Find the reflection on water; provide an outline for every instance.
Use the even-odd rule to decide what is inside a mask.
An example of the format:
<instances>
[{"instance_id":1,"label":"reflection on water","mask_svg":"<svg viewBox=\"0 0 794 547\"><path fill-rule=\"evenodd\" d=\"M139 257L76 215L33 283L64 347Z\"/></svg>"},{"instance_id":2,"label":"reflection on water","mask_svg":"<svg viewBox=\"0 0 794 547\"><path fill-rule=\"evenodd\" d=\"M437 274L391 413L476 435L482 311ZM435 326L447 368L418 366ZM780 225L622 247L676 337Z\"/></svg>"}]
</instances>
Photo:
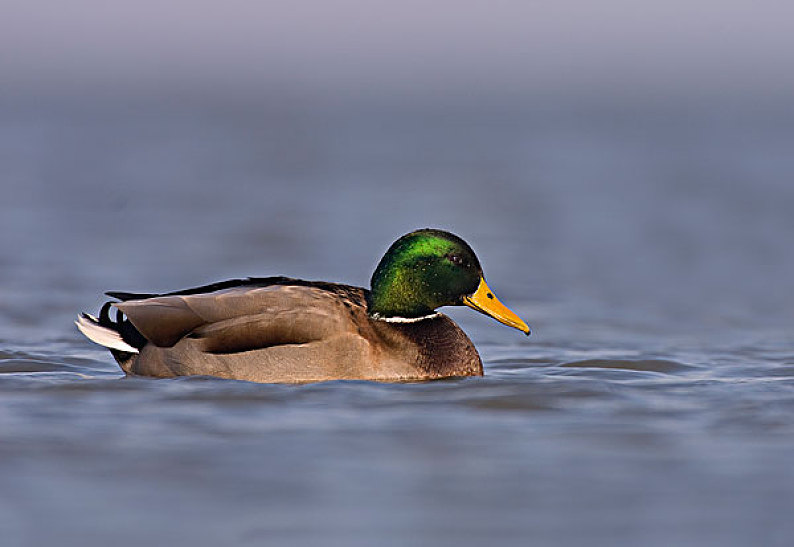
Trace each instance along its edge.
<instances>
[{"instance_id":1,"label":"reflection on water","mask_svg":"<svg viewBox=\"0 0 794 547\"><path fill-rule=\"evenodd\" d=\"M777 116L733 117L718 113L587 111L404 112L228 110L141 106L134 112L84 104L83 108L3 110L0 284L0 527L4 545L99 545L311 543L325 545L535 543L622 545L788 545L794 533L789 515L794 507L794 338L794 255L790 252L794 199L794 122ZM467 310L449 310L477 344L485 361L486 377L416 384L337 382L300 386L261 385L204 378L161 380L122 377L108 353L82 339L71 324L76 312L96 310L103 290L170 290L231 277L279 274L366 284L374 264L395 236L424 225L450 229L472 242L499 297L536 328L529 339Z\"/></svg>"}]
</instances>

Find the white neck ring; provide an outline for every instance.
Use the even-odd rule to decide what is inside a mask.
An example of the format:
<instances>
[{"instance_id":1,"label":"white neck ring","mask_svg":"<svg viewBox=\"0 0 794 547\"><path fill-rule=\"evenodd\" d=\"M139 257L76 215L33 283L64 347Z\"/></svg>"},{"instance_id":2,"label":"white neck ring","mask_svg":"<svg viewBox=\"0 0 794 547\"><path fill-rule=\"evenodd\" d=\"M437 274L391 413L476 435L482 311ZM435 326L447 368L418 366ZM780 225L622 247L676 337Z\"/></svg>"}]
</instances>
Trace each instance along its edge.
<instances>
[{"instance_id":1,"label":"white neck ring","mask_svg":"<svg viewBox=\"0 0 794 547\"><path fill-rule=\"evenodd\" d=\"M440 312L435 312L428 315L417 317L411 317L411 318L395 316L387 317L381 315L377 313L371 314L374 319L390 323L415 323L427 320L436 318L441 316Z\"/></svg>"}]
</instances>

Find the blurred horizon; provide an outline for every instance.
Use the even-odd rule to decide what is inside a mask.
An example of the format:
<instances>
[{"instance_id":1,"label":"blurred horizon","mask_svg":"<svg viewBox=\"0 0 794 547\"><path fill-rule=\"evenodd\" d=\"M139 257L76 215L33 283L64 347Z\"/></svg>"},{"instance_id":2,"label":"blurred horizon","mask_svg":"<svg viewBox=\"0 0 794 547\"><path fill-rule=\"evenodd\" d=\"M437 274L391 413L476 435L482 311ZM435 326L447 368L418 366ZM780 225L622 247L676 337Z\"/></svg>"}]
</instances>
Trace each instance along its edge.
<instances>
[{"instance_id":1,"label":"blurred horizon","mask_svg":"<svg viewBox=\"0 0 794 547\"><path fill-rule=\"evenodd\" d=\"M77 0L62 10L36 1L7 3L0 13L0 70L5 98L36 96L112 97L127 98L173 95L180 98L249 100L258 97L290 98L310 104L358 102L387 103L513 104L528 100L609 103L723 102L749 107L794 99L794 4L769 0L757 2L674 1L641 5L625 0L608 0L598 3L501 1L460 4L453 1L385 3L360 0L256 3L236 0L222 4L181 0L164 5L148 0L131 4L93 0Z\"/></svg>"}]
</instances>

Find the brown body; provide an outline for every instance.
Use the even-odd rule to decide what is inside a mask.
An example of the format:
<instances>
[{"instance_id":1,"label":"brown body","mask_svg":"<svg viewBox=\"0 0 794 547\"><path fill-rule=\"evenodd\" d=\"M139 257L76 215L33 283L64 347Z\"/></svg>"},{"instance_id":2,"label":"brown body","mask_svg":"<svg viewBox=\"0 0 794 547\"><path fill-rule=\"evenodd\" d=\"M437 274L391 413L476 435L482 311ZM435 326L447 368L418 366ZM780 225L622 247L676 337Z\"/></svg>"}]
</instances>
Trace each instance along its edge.
<instances>
[{"instance_id":1,"label":"brown body","mask_svg":"<svg viewBox=\"0 0 794 547\"><path fill-rule=\"evenodd\" d=\"M112 304L126 315L139 340L139 353L113 352L123 370L130 374L163 377L202 375L259 382L297 383L341 379L388 381L408 381L483 374L480 357L466 334L450 319L441 313L411 322L392 322L372 317L368 312L367 291L361 288L327 283L316 283L284 278L270 278L234 282L166 295L118 295L124 302Z\"/></svg>"}]
</instances>

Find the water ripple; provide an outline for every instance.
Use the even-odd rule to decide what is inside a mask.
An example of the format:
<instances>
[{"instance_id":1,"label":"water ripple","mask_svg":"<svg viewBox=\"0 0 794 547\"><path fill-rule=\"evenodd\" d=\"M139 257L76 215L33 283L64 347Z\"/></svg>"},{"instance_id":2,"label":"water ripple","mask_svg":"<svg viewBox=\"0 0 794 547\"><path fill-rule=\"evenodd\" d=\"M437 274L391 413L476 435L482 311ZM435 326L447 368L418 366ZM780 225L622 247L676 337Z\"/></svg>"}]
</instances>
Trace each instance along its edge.
<instances>
[{"instance_id":1,"label":"water ripple","mask_svg":"<svg viewBox=\"0 0 794 547\"><path fill-rule=\"evenodd\" d=\"M587 359L561 363L559 367L574 368L620 369L622 370L648 372L654 372L667 374L680 373L690 371L696 368L696 367L675 361L658 359L643 359L637 360L615 359Z\"/></svg>"}]
</instances>

